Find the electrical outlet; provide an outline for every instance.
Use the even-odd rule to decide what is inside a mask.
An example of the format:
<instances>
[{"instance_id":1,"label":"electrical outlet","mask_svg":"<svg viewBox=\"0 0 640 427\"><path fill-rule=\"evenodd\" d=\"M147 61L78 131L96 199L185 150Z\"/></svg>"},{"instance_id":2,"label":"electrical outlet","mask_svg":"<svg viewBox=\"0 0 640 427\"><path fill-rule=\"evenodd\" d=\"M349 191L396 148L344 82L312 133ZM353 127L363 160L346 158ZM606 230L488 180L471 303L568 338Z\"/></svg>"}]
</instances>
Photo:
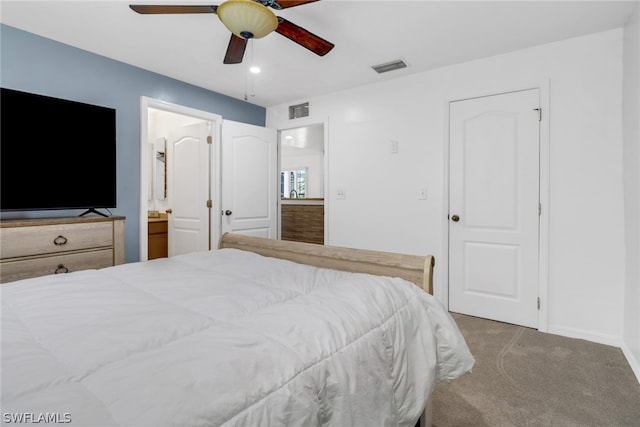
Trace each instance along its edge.
<instances>
[{"instance_id":1,"label":"electrical outlet","mask_svg":"<svg viewBox=\"0 0 640 427\"><path fill-rule=\"evenodd\" d=\"M340 199L341 200L346 198L346 195L344 190L343 189L339 189L337 190L336 191L336 199Z\"/></svg>"}]
</instances>

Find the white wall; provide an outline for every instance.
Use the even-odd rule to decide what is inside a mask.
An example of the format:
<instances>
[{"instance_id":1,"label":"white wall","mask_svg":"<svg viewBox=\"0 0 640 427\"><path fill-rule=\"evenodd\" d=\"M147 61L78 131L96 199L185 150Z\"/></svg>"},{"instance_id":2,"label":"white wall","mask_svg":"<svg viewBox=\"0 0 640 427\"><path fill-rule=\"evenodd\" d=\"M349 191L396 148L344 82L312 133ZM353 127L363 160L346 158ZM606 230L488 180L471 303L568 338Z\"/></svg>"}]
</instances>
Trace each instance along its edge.
<instances>
[{"instance_id":1,"label":"white wall","mask_svg":"<svg viewBox=\"0 0 640 427\"><path fill-rule=\"evenodd\" d=\"M279 129L295 126L288 118L288 104L310 101L311 121L328 121L328 174L327 203L328 244L419 254L432 254L436 256L435 291L437 298L446 299L447 207L448 102L456 99L541 86L543 102L548 99L544 128L549 146L549 207L549 233L548 298L544 302L549 332L617 345L621 344L624 283L624 221L622 175L622 28L370 85L268 108L266 126ZM390 140L398 140L398 154L390 153ZM419 200L419 189L427 188L427 200ZM336 200L336 190L345 190L345 200Z\"/></svg>"},{"instance_id":2,"label":"white wall","mask_svg":"<svg viewBox=\"0 0 640 427\"><path fill-rule=\"evenodd\" d=\"M637 3L634 11L624 30L623 68L624 72L623 87L623 154L626 250L626 271L623 346L623 350L635 372L636 376L640 381L640 3Z\"/></svg>"}]
</instances>

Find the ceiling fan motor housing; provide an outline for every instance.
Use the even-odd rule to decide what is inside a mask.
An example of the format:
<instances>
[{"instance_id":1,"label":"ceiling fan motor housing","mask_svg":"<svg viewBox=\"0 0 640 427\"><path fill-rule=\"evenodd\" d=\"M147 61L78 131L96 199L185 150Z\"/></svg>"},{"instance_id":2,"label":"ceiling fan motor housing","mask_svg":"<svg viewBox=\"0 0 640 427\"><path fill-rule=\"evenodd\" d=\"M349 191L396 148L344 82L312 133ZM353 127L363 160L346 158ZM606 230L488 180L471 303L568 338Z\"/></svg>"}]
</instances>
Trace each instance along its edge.
<instances>
[{"instance_id":1,"label":"ceiling fan motor housing","mask_svg":"<svg viewBox=\"0 0 640 427\"><path fill-rule=\"evenodd\" d=\"M246 39L254 38L258 39L263 37L274 31L278 26L278 20L276 16L270 9L263 5L252 0L228 0L218 6L217 10L217 14L222 23L227 27L227 29L237 36Z\"/></svg>"}]
</instances>

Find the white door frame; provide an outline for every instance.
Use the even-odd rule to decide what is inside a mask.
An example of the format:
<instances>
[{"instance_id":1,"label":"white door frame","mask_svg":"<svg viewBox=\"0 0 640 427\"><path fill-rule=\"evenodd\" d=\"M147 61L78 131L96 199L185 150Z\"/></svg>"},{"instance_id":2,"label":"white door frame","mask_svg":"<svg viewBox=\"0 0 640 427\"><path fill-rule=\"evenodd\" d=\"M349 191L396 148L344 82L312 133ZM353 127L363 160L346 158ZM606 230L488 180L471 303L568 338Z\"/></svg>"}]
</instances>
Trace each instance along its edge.
<instances>
[{"instance_id":1,"label":"white door frame","mask_svg":"<svg viewBox=\"0 0 640 427\"><path fill-rule=\"evenodd\" d=\"M217 205L220 199L220 181L219 177L220 171L220 126L223 116L204 111L143 96L140 105L140 204L139 233L140 261L148 260L148 201L149 193L148 188L150 173L149 166L151 162L148 138L148 110L151 108L188 116L211 122L214 141L211 152L213 157L210 161L212 168L210 175L211 196L215 206L210 210L210 222L212 226L210 230L211 245L215 245L220 227L220 216L213 213L218 210Z\"/></svg>"},{"instance_id":2,"label":"white door frame","mask_svg":"<svg viewBox=\"0 0 640 427\"><path fill-rule=\"evenodd\" d=\"M540 127L540 192L541 214L539 218L539 288L540 308L538 314L538 330L542 332L548 332L549 258L549 225L550 203L550 165L549 86L549 79L545 79L535 82L524 82L507 85L500 85L494 88L487 88L475 90L462 90L457 93L450 94L445 100L443 108L445 113L443 163L444 184L443 199L443 211L441 226L444 231L441 254L443 254L439 263L443 281L440 285L435 287L434 292L438 298L448 310L449 304L449 201L450 184L449 179L449 155L450 143L449 139L450 103L458 101L507 93L533 89L538 89L540 93L541 118Z\"/></svg>"}]
</instances>

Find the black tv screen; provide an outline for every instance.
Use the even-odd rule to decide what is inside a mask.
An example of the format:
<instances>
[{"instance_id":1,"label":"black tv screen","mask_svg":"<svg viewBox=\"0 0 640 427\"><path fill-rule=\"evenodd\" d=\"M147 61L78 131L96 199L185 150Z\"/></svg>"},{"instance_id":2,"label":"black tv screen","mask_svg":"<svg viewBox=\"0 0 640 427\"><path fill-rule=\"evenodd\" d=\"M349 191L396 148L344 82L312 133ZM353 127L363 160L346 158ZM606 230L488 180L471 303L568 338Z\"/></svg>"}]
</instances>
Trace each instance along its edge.
<instances>
[{"instance_id":1,"label":"black tv screen","mask_svg":"<svg viewBox=\"0 0 640 427\"><path fill-rule=\"evenodd\" d=\"M0 211L112 208L116 208L116 120L115 109L8 89L0 88Z\"/></svg>"}]
</instances>

